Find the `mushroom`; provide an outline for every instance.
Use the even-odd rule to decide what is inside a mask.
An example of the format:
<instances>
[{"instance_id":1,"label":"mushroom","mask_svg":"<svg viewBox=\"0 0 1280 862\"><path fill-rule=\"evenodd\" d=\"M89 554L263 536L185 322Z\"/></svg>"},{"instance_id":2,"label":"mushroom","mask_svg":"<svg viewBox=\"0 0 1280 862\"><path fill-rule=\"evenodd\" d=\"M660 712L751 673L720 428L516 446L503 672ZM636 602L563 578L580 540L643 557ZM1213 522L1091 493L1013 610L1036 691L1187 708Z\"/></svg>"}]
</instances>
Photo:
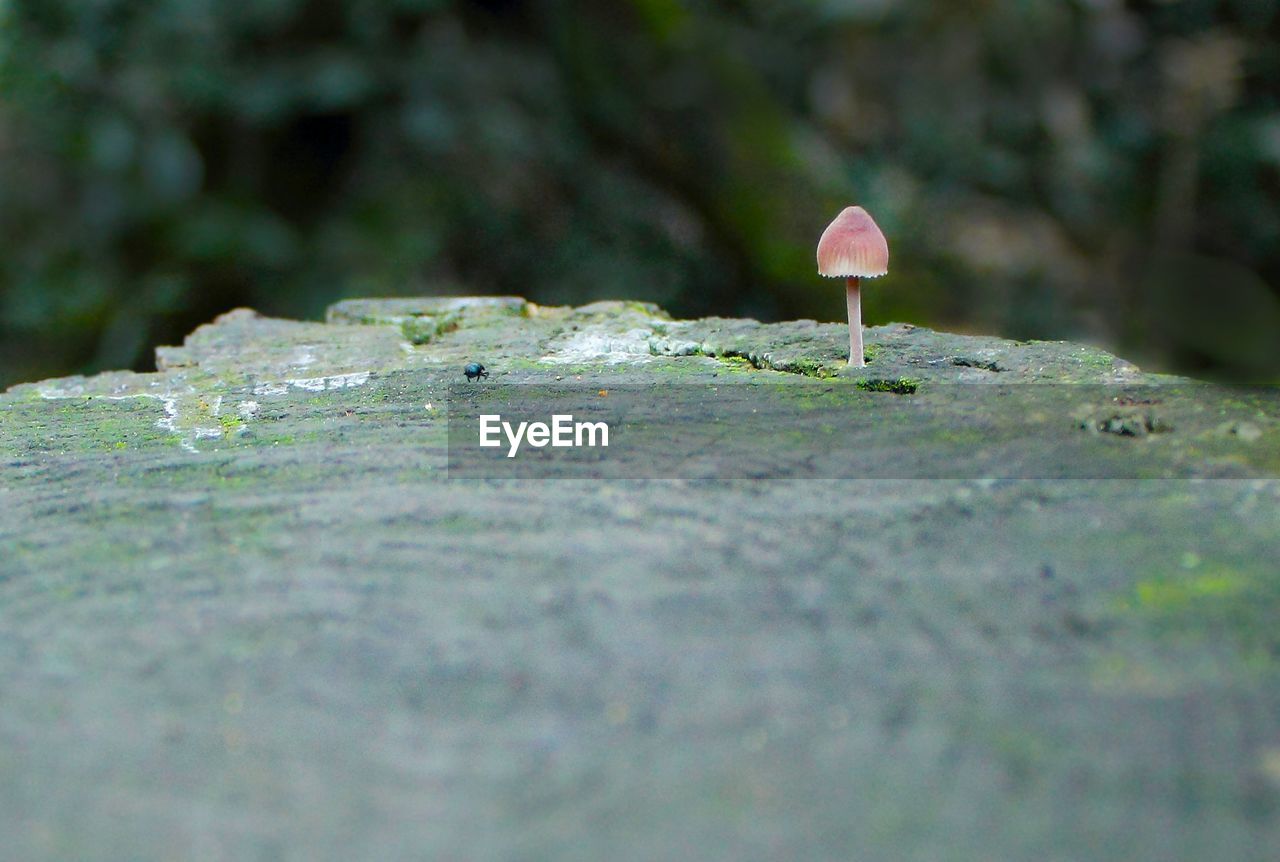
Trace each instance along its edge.
<instances>
[{"instance_id":1,"label":"mushroom","mask_svg":"<svg viewBox=\"0 0 1280 862\"><path fill-rule=\"evenodd\" d=\"M878 277L887 274L889 256L887 242L883 234L866 210L858 206L851 206L844 209L826 229L821 236L817 250L818 271L824 277L846 277L848 318L850 334L850 348L849 365L859 367L865 366L862 334L860 300L860 279Z\"/></svg>"}]
</instances>

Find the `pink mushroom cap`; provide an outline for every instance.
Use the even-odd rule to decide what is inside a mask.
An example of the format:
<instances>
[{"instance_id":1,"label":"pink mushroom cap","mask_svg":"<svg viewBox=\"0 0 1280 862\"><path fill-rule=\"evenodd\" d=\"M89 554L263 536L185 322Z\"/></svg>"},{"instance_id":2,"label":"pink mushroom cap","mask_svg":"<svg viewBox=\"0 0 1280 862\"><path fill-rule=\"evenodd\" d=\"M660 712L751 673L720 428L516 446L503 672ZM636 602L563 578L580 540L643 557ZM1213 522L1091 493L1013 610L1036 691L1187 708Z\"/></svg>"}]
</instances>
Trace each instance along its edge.
<instances>
[{"instance_id":1,"label":"pink mushroom cap","mask_svg":"<svg viewBox=\"0 0 1280 862\"><path fill-rule=\"evenodd\" d=\"M866 210L859 206L850 206L843 210L822 234L816 251L819 274L827 277L878 277L887 274L889 257L887 242L881 230Z\"/></svg>"}]
</instances>

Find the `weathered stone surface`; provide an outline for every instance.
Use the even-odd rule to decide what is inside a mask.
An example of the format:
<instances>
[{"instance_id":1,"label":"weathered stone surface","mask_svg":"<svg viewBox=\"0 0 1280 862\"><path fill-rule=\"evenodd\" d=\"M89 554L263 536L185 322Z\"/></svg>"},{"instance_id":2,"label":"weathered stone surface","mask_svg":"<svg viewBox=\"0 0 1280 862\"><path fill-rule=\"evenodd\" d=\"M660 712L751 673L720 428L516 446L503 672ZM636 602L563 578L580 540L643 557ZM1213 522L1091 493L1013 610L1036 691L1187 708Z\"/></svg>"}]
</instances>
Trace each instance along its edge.
<instances>
[{"instance_id":1,"label":"weathered stone surface","mask_svg":"<svg viewBox=\"0 0 1280 862\"><path fill-rule=\"evenodd\" d=\"M0 395L0 831L10 858L444 859L1275 859L1280 842L1280 425L1273 392L1185 388L1087 346L955 336L898 324L869 330L866 369L842 366L843 324L676 321L650 305L608 302L571 310L499 298L350 301L333 308L326 324L279 321L234 311L158 355L159 372L46 381ZM1186 478L1133 481L821 481L780 472L742 481L462 481L445 476L447 388L470 360L484 362L496 383L555 381L771 383L884 390L868 407L912 397L935 436L902 436L934 459L958 456L967 442L947 428L951 383L1168 383L1162 403L1064 403L1048 424L1079 436L1070 457L1136 459Z\"/></svg>"}]
</instances>

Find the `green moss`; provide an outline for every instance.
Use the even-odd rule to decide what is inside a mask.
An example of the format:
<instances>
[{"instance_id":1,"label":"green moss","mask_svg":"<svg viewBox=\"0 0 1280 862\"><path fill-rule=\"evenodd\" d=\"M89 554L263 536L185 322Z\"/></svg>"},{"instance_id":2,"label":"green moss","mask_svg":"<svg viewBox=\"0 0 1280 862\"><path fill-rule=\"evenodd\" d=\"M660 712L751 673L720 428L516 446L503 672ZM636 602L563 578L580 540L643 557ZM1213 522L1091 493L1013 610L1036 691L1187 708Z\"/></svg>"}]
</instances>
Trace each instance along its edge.
<instances>
[{"instance_id":1,"label":"green moss","mask_svg":"<svg viewBox=\"0 0 1280 862\"><path fill-rule=\"evenodd\" d=\"M859 389L870 392L883 392L904 395L916 394L922 382L916 378L901 377L899 378L866 378L855 381L855 386Z\"/></svg>"},{"instance_id":2,"label":"green moss","mask_svg":"<svg viewBox=\"0 0 1280 862\"><path fill-rule=\"evenodd\" d=\"M11 401L5 404L6 423L0 424L0 450L20 454L24 452L94 453L168 442L171 435L156 424L161 412L157 402L149 399L121 399L86 398L69 404L42 399L38 401Z\"/></svg>"},{"instance_id":3,"label":"green moss","mask_svg":"<svg viewBox=\"0 0 1280 862\"><path fill-rule=\"evenodd\" d=\"M1100 370L1111 370L1114 366L1114 356L1100 351L1087 351L1080 358L1081 363L1091 369Z\"/></svg>"},{"instance_id":4,"label":"green moss","mask_svg":"<svg viewBox=\"0 0 1280 862\"><path fill-rule=\"evenodd\" d=\"M730 370L740 372L747 372L756 370L757 366L748 357L740 355L720 355L713 357L719 362Z\"/></svg>"},{"instance_id":5,"label":"green moss","mask_svg":"<svg viewBox=\"0 0 1280 862\"><path fill-rule=\"evenodd\" d=\"M804 375L810 377L825 379L837 376L837 372L820 361L805 359L797 359L775 366L774 370Z\"/></svg>"},{"instance_id":6,"label":"green moss","mask_svg":"<svg viewBox=\"0 0 1280 862\"><path fill-rule=\"evenodd\" d=\"M415 345L426 345L441 335L458 329L460 322L459 315L452 313L439 315L425 315L408 318L401 323L401 333L406 340Z\"/></svg>"},{"instance_id":7,"label":"green moss","mask_svg":"<svg viewBox=\"0 0 1280 862\"><path fill-rule=\"evenodd\" d=\"M1196 642L1234 643L1250 662L1274 663L1280 656L1280 628L1274 624L1280 617L1280 573L1269 569L1237 569L1223 564L1179 575L1162 574L1142 579L1114 603L1121 617L1150 627L1163 636Z\"/></svg>"},{"instance_id":8,"label":"green moss","mask_svg":"<svg viewBox=\"0 0 1280 862\"><path fill-rule=\"evenodd\" d=\"M646 316L664 320L670 320L669 315L663 310L649 303L637 301L625 301L624 305L627 310L637 312Z\"/></svg>"},{"instance_id":9,"label":"green moss","mask_svg":"<svg viewBox=\"0 0 1280 862\"><path fill-rule=\"evenodd\" d=\"M1237 595L1245 589L1247 583L1234 573L1216 573L1193 578L1181 579L1150 579L1139 582L1135 587L1131 605L1144 609L1162 611L1181 610L1200 600L1221 598Z\"/></svg>"},{"instance_id":10,"label":"green moss","mask_svg":"<svg viewBox=\"0 0 1280 862\"><path fill-rule=\"evenodd\" d=\"M837 370L823 361L805 358L786 359L779 361L740 349L716 351L701 345L694 355L709 356L728 366L740 369L792 374L821 379L833 378L837 376Z\"/></svg>"}]
</instances>

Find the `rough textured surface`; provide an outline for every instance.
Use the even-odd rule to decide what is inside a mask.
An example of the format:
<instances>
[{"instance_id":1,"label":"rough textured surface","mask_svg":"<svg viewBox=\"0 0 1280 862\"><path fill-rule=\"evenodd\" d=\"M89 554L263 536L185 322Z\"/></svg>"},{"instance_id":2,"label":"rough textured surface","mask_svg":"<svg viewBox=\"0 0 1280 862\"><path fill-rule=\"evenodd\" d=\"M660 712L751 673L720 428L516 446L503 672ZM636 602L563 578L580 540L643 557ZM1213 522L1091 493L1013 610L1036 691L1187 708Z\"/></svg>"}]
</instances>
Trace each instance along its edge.
<instances>
[{"instance_id":1,"label":"rough textured surface","mask_svg":"<svg viewBox=\"0 0 1280 862\"><path fill-rule=\"evenodd\" d=\"M234 311L158 355L159 374L120 373L18 386L0 399L0 857L19 859L1089 859L1275 859L1280 850L1280 427L1273 393L1178 389L1160 406L1064 405L1089 457L1141 457L1205 479L1122 481L820 481L779 474L733 482L456 481L445 477L445 395L467 361L484 361L495 383L565 379L638 384L678 380L860 387L946 413L939 383L1172 383L1090 347L954 336L897 324L867 331L868 368L842 367L843 324L676 321L638 302L549 309L510 299L353 301L332 308L327 324L280 321Z\"/></svg>"}]
</instances>

